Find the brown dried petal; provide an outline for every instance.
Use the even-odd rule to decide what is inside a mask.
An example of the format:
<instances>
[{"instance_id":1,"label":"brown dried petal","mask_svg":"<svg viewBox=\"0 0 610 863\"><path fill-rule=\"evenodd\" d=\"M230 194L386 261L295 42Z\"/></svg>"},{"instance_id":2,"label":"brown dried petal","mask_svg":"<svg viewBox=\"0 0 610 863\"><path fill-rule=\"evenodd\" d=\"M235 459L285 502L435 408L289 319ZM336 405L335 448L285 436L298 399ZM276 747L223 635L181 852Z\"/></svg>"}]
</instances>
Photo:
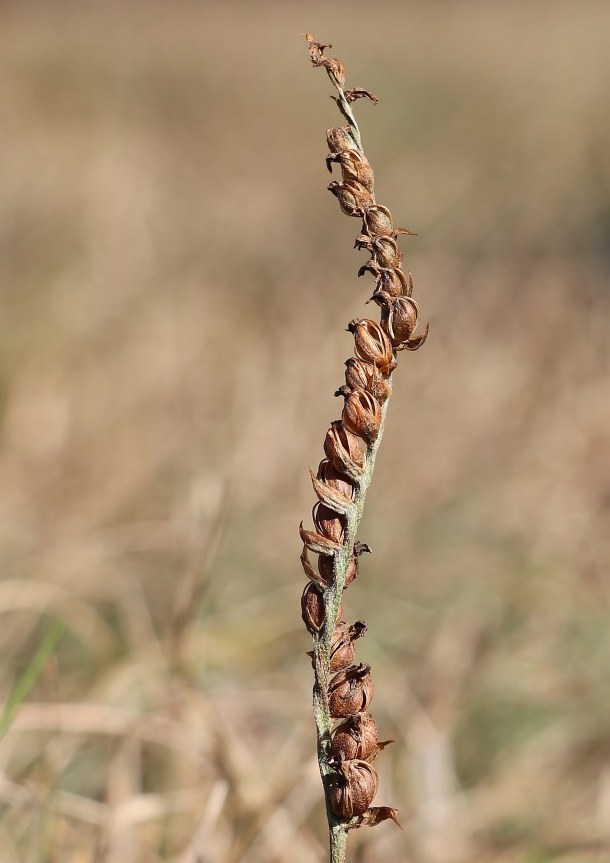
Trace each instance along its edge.
<instances>
[{"instance_id":1,"label":"brown dried petal","mask_svg":"<svg viewBox=\"0 0 610 863\"><path fill-rule=\"evenodd\" d=\"M381 408L376 399L368 392L362 389L358 389L346 395L342 416L342 420L346 428L370 442L374 441L379 431L381 420Z\"/></svg>"},{"instance_id":2,"label":"brown dried petal","mask_svg":"<svg viewBox=\"0 0 610 863\"><path fill-rule=\"evenodd\" d=\"M348 330L354 334L355 350L356 356L365 361L374 363L383 375L388 375L395 367L392 345L388 337L378 323L368 319L353 319L348 326Z\"/></svg>"},{"instance_id":3,"label":"brown dried petal","mask_svg":"<svg viewBox=\"0 0 610 863\"><path fill-rule=\"evenodd\" d=\"M324 624L325 614L324 604L322 594L320 590L314 582L309 582L304 589L301 599L301 606L302 618L308 630L312 635L320 632Z\"/></svg>"},{"instance_id":4,"label":"brown dried petal","mask_svg":"<svg viewBox=\"0 0 610 863\"><path fill-rule=\"evenodd\" d=\"M356 713L366 710L374 694L374 688L368 665L360 664L338 673L332 678L329 688L329 704L331 716L335 718L344 718Z\"/></svg>"},{"instance_id":5,"label":"brown dried petal","mask_svg":"<svg viewBox=\"0 0 610 863\"><path fill-rule=\"evenodd\" d=\"M321 534L336 543L343 544L345 533L345 522L344 518L324 504L319 501L314 506L312 514L315 526Z\"/></svg>"},{"instance_id":6,"label":"brown dried petal","mask_svg":"<svg viewBox=\"0 0 610 863\"><path fill-rule=\"evenodd\" d=\"M350 88L352 89L345 90L344 93L346 100L351 103L360 98L368 98L373 104L377 104L379 100L377 96L370 91L363 88Z\"/></svg>"},{"instance_id":7,"label":"brown dried petal","mask_svg":"<svg viewBox=\"0 0 610 863\"><path fill-rule=\"evenodd\" d=\"M330 580L323 579L321 572L316 571L309 560L308 551L307 547L304 546L300 558L303 569L307 578L320 586L328 586L332 581L332 575ZM326 560L330 562L330 569L332 574L333 569L333 558L331 557L320 556L318 560Z\"/></svg>"},{"instance_id":8,"label":"brown dried petal","mask_svg":"<svg viewBox=\"0 0 610 863\"><path fill-rule=\"evenodd\" d=\"M333 556L342 546L342 544L335 542L320 534L307 530L303 528L303 522L300 523L299 530L301 539L306 547L311 551L319 554Z\"/></svg>"},{"instance_id":9,"label":"brown dried petal","mask_svg":"<svg viewBox=\"0 0 610 863\"><path fill-rule=\"evenodd\" d=\"M333 809L339 817L348 820L355 816L363 815L376 795L378 788L378 777L375 770L366 762L358 760L343 761L339 766L336 773L331 775L330 788L330 801Z\"/></svg>"}]
</instances>

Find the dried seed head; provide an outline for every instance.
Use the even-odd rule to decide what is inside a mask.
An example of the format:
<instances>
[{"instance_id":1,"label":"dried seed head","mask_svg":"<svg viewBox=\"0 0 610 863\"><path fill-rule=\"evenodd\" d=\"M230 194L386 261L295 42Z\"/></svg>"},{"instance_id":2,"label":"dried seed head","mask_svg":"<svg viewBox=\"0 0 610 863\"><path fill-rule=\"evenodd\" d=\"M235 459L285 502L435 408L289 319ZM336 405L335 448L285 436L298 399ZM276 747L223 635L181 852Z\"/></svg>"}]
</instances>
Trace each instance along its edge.
<instances>
[{"instance_id":1,"label":"dried seed head","mask_svg":"<svg viewBox=\"0 0 610 863\"><path fill-rule=\"evenodd\" d=\"M329 184L328 189L337 197L342 211L349 216L362 216L373 203L373 199L369 191L359 183L355 181L349 181L340 183L334 181Z\"/></svg>"},{"instance_id":2,"label":"dried seed head","mask_svg":"<svg viewBox=\"0 0 610 863\"><path fill-rule=\"evenodd\" d=\"M353 642L364 635L366 631L366 624L361 621L356 621L354 625L349 625L342 620L335 628L332 635L330 653L330 664L329 669L331 673L337 672L347 668L354 662L355 656L355 650Z\"/></svg>"},{"instance_id":3,"label":"dried seed head","mask_svg":"<svg viewBox=\"0 0 610 863\"><path fill-rule=\"evenodd\" d=\"M304 589L301 599L301 604L302 618L308 631L313 635L320 632L324 624L325 614L324 604L322 594L319 588L313 582L309 582Z\"/></svg>"},{"instance_id":4,"label":"dried seed head","mask_svg":"<svg viewBox=\"0 0 610 863\"><path fill-rule=\"evenodd\" d=\"M384 402L391 394L392 390L391 385L385 381L377 367L371 362L367 362L351 356L345 363L346 369L345 375L346 385L351 391L360 388L364 389L377 399L380 403Z\"/></svg>"},{"instance_id":5,"label":"dried seed head","mask_svg":"<svg viewBox=\"0 0 610 863\"><path fill-rule=\"evenodd\" d=\"M348 150L342 152L339 157L339 161L342 169L342 176L344 181L355 181L365 188L368 192L373 193L374 178L372 168L364 156L356 150Z\"/></svg>"},{"instance_id":6,"label":"dried seed head","mask_svg":"<svg viewBox=\"0 0 610 863\"><path fill-rule=\"evenodd\" d=\"M329 686L329 704L331 716L335 718L344 718L359 712L366 711L374 693L374 688L368 665L361 664L349 668L336 674L332 679Z\"/></svg>"},{"instance_id":7,"label":"dried seed head","mask_svg":"<svg viewBox=\"0 0 610 863\"><path fill-rule=\"evenodd\" d=\"M348 326L348 331L352 332L354 336L356 356L366 362L372 362L378 368L382 375L387 376L396 366L391 343L388 337L378 323L368 319L353 319Z\"/></svg>"},{"instance_id":8,"label":"dried seed head","mask_svg":"<svg viewBox=\"0 0 610 863\"><path fill-rule=\"evenodd\" d=\"M318 469L317 478L323 482L341 492L346 498L353 499L355 493L355 489L354 485L348 476L341 471L336 469L327 458L320 462Z\"/></svg>"},{"instance_id":9,"label":"dried seed head","mask_svg":"<svg viewBox=\"0 0 610 863\"><path fill-rule=\"evenodd\" d=\"M312 513L314 523L317 529L321 534L334 542L342 544L344 540L345 532L345 519L337 513L319 501L314 506Z\"/></svg>"},{"instance_id":10,"label":"dried seed head","mask_svg":"<svg viewBox=\"0 0 610 863\"><path fill-rule=\"evenodd\" d=\"M381 325L389 337L395 349L400 350L406 349L415 350L423 344L428 334L428 327L423 335L411 340L411 336L417 325L419 317L419 311L416 301L410 296L393 297L383 291L375 293L372 298L381 308Z\"/></svg>"},{"instance_id":11,"label":"dried seed head","mask_svg":"<svg viewBox=\"0 0 610 863\"><path fill-rule=\"evenodd\" d=\"M337 767L337 772L331 776L330 787L330 800L333 810L339 818L348 820L355 816L364 814L370 805L378 790L378 777L373 767L365 761L357 760L348 760L340 763Z\"/></svg>"},{"instance_id":12,"label":"dried seed head","mask_svg":"<svg viewBox=\"0 0 610 863\"><path fill-rule=\"evenodd\" d=\"M348 125L344 127L334 128L329 129L326 134L328 147L332 154L339 154L346 151L354 149L356 145L354 140L350 133Z\"/></svg>"},{"instance_id":13,"label":"dried seed head","mask_svg":"<svg viewBox=\"0 0 610 863\"><path fill-rule=\"evenodd\" d=\"M366 457L367 448L364 440L352 432L346 429L341 421L334 421L327 432L324 443L324 451L331 464L336 470L348 475L352 479L357 481L361 477Z\"/></svg>"},{"instance_id":14,"label":"dried seed head","mask_svg":"<svg viewBox=\"0 0 610 863\"><path fill-rule=\"evenodd\" d=\"M371 251L374 256L376 261L381 267L394 268L400 268L402 260L402 255L398 247L397 241L393 237L387 236L380 236L371 243Z\"/></svg>"},{"instance_id":15,"label":"dried seed head","mask_svg":"<svg viewBox=\"0 0 610 863\"><path fill-rule=\"evenodd\" d=\"M387 207L380 205L375 205L368 208L364 215L364 225L367 233L374 238L384 235L392 235L394 229L391 212Z\"/></svg>"},{"instance_id":16,"label":"dried seed head","mask_svg":"<svg viewBox=\"0 0 610 863\"><path fill-rule=\"evenodd\" d=\"M370 443L375 440L379 431L381 420L381 409L379 403L370 393L363 389L358 389L351 392L346 396L342 416L344 426Z\"/></svg>"},{"instance_id":17,"label":"dried seed head","mask_svg":"<svg viewBox=\"0 0 610 863\"><path fill-rule=\"evenodd\" d=\"M333 733L331 744L331 755L348 760L353 759L358 759L372 762L380 751L392 741L379 741L377 725L372 716L367 713L359 713L348 718L337 727Z\"/></svg>"}]
</instances>

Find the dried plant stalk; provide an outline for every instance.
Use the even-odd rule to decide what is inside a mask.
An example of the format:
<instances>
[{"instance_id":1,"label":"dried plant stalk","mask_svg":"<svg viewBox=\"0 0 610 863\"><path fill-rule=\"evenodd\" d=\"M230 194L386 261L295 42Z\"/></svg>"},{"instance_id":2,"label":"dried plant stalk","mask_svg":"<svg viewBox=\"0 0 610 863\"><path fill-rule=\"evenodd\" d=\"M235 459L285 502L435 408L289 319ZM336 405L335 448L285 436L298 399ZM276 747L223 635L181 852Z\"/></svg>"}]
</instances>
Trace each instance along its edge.
<instances>
[{"instance_id":1,"label":"dried plant stalk","mask_svg":"<svg viewBox=\"0 0 610 863\"><path fill-rule=\"evenodd\" d=\"M330 863L345 862L348 829L374 825L392 818L398 825L396 809L371 806L379 782L372 761L389 741L379 742L377 726L368 709L374 691L369 665L355 663L354 641L365 633L366 626L360 621L350 627L342 618L342 594L358 573L360 555L371 548L357 541L356 537L382 436L397 353L403 350L416 351L425 341L429 330L415 337L420 311L412 298L413 284L410 273L405 277L396 237L413 232L394 226L390 210L375 201L373 172L363 149L361 137L351 106L359 97L377 103L375 95L362 88L345 89L345 71L341 61L324 53L333 46L317 42L306 33L312 65L325 68L338 95L334 98L348 125L327 131L329 154L326 160L329 171L338 163L343 180L330 182L329 190L337 197L342 213L363 220L355 248L369 250L370 258L357 275L370 272L376 281L372 299L381 309L381 321L353 319L347 328L354 336L354 355L346 361L345 383L335 394L345 399L341 419L331 423L324 444L325 457L312 481L318 501L313 511L314 531L299 527L304 547L301 560L308 582L302 597L302 617L313 639L314 690L313 699L319 765L324 789L330 837ZM318 555L317 568L310 559L309 552ZM343 721L333 730L332 723L338 719Z\"/></svg>"}]
</instances>

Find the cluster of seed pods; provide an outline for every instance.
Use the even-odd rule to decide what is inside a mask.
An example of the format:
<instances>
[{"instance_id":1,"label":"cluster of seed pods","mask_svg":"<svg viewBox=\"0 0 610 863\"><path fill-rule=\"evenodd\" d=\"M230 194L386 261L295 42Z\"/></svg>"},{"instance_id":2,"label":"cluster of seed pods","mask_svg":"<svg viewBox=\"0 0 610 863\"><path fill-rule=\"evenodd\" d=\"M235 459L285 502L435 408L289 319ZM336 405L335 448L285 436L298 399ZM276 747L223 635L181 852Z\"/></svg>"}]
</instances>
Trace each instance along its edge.
<instances>
[{"instance_id":1,"label":"cluster of seed pods","mask_svg":"<svg viewBox=\"0 0 610 863\"><path fill-rule=\"evenodd\" d=\"M371 550L367 545L354 540L349 521L381 425L383 404L391 394L391 379L398 351L415 351L427 340L428 326L422 334L415 335L420 313L412 294L413 284L410 274L404 274L397 236L413 232L394 226L390 209L375 202L373 171L362 150L355 124L342 127L328 130L326 164L331 173L335 164L339 165L342 180L331 182L327 189L337 198L342 212L363 222L354 247L369 252L369 260L361 267L357 275L372 274L375 288L370 299L380 307L380 321L354 318L347 327L354 340L353 355L345 362L345 381L334 394L344 399L341 417L330 424L324 442L324 457L311 481L317 498L312 513L314 531L300 526L300 535L304 544L301 562L308 581L302 595L302 617L316 644L331 633L325 695L331 720L339 720L331 735L328 759L330 774L329 799L336 816L346 823L359 815L361 824L374 824L397 815L387 807L370 808L378 786L378 776L372 764L377 755L389 741L380 742L377 725L368 710L374 691L369 665L356 662L354 642L367 631L362 620L350 625L344 621L342 604L332 625L326 621L325 595L336 585L335 561L340 558L342 575L347 557L343 588L348 588L358 574L361 555ZM344 104L364 96L376 102L376 97L364 90L342 91L345 79L341 61L323 56L326 47L307 36L313 66L324 66L342 96L337 103L348 119Z\"/></svg>"}]
</instances>

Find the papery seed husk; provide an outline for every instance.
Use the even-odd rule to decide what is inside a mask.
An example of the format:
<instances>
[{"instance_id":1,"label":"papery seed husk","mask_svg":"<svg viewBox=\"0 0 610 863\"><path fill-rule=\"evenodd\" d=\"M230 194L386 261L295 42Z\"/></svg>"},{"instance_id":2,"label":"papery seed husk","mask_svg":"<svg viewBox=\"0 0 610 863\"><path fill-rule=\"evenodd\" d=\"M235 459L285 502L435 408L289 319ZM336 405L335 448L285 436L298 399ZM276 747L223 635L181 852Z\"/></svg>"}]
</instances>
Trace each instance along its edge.
<instances>
[{"instance_id":1,"label":"papery seed husk","mask_svg":"<svg viewBox=\"0 0 610 863\"><path fill-rule=\"evenodd\" d=\"M395 367L392 345L388 337L379 324L369 319L354 319L348 326L348 330L354 334L355 352L357 357L367 362L371 362L378 367L382 375L388 375Z\"/></svg>"},{"instance_id":2,"label":"papery seed husk","mask_svg":"<svg viewBox=\"0 0 610 863\"><path fill-rule=\"evenodd\" d=\"M319 501L314 505L313 514L314 523L320 533L324 536L336 543L342 544L345 536L345 519L333 510L328 507Z\"/></svg>"},{"instance_id":3,"label":"papery seed husk","mask_svg":"<svg viewBox=\"0 0 610 863\"><path fill-rule=\"evenodd\" d=\"M326 580L322 575L321 571L315 570L310 561L309 562L308 550L306 546L304 546L300 558L306 577L310 580L321 586L325 587L332 583L332 574L330 579L331 580ZM324 559L330 561L331 565L331 574L333 570L333 557L324 557L320 556L319 560Z\"/></svg>"},{"instance_id":4,"label":"papery seed husk","mask_svg":"<svg viewBox=\"0 0 610 863\"><path fill-rule=\"evenodd\" d=\"M357 150L349 150L343 152L340 157L340 162L344 181L356 181L365 188L368 192L372 192L374 179L372 168L366 159Z\"/></svg>"},{"instance_id":5,"label":"papery seed husk","mask_svg":"<svg viewBox=\"0 0 610 863\"><path fill-rule=\"evenodd\" d=\"M372 716L367 713L359 713L350 717L343 722L334 730L331 743L331 754L336 757L346 759L358 759L372 762L380 751L394 741L379 741L378 731L376 723Z\"/></svg>"},{"instance_id":6,"label":"papery seed husk","mask_svg":"<svg viewBox=\"0 0 610 863\"><path fill-rule=\"evenodd\" d=\"M327 458L320 462L318 469L317 478L328 485L338 490L345 496L353 499L355 492L355 488L350 478L341 471L336 469Z\"/></svg>"},{"instance_id":7,"label":"papery seed husk","mask_svg":"<svg viewBox=\"0 0 610 863\"><path fill-rule=\"evenodd\" d=\"M376 261L381 267L390 268L400 268L402 260L402 255L399 249L397 242L393 237L387 236L381 236L375 240L372 246Z\"/></svg>"},{"instance_id":8,"label":"papery seed husk","mask_svg":"<svg viewBox=\"0 0 610 863\"><path fill-rule=\"evenodd\" d=\"M364 224L366 229L370 236L375 237L382 235L391 235L393 231L393 225L391 212L388 208L381 205L374 205L367 209L364 215Z\"/></svg>"},{"instance_id":9,"label":"papery seed husk","mask_svg":"<svg viewBox=\"0 0 610 863\"><path fill-rule=\"evenodd\" d=\"M402 297L406 295L407 289L407 280L402 270L398 268L382 268L380 272L379 282L383 290L393 297Z\"/></svg>"},{"instance_id":10,"label":"papery seed husk","mask_svg":"<svg viewBox=\"0 0 610 863\"><path fill-rule=\"evenodd\" d=\"M381 422L381 411L380 406L376 399L364 389L353 390L346 398L342 415L342 420L346 428L362 437L368 442L374 441L378 434Z\"/></svg>"},{"instance_id":11,"label":"papery seed husk","mask_svg":"<svg viewBox=\"0 0 610 863\"><path fill-rule=\"evenodd\" d=\"M341 153L348 150L354 149L356 145L349 131L349 127L330 128L326 134L328 147L331 152L335 154Z\"/></svg>"},{"instance_id":12,"label":"papery seed husk","mask_svg":"<svg viewBox=\"0 0 610 863\"><path fill-rule=\"evenodd\" d=\"M333 422L325 437L324 446L324 451L332 466L338 471L348 476L352 480L358 481L362 475L367 451L367 445L363 439L346 429L340 420Z\"/></svg>"},{"instance_id":13,"label":"papery seed husk","mask_svg":"<svg viewBox=\"0 0 610 863\"><path fill-rule=\"evenodd\" d=\"M371 362L366 362L358 358L352 357L345 362L346 368L345 377L347 386L354 390L358 388L363 388L372 395L380 402L387 400L391 394L392 390L391 385L385 381L377 367Z\"/></svg>"}]
</instances>

